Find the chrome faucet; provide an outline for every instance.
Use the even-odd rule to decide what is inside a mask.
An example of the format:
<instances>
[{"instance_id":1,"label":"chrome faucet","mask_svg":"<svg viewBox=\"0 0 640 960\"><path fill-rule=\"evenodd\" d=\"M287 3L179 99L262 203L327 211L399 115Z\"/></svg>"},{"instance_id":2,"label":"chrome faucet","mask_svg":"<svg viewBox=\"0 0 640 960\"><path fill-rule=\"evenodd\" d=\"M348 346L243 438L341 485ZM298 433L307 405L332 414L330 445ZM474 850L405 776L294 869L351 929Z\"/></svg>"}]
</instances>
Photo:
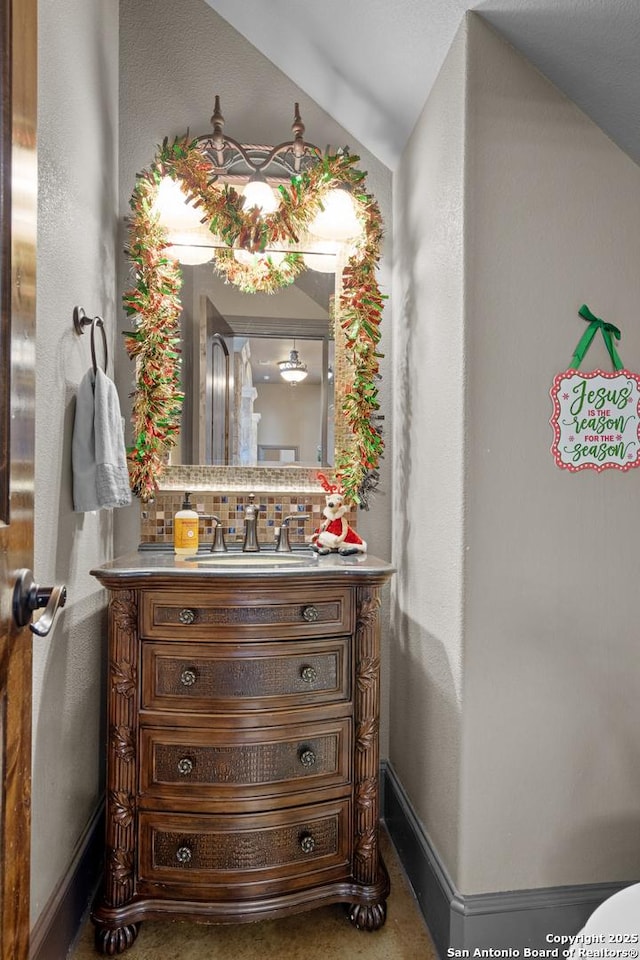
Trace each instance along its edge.
<instances>
[{"instance_id":1,"label":"chrome faucet","mask_svg":"<svg viewBox=\"0 0 640 960\"><path fill-rule=\"evenodd\" d=\"M245 509L244 536L244 540L242 550L244 552L260 552L260 547L257 536L257 525L260 507L255 505L255 494L250 494L248 498L249 502Z\"/></svg>"},{"instance_id":2,"label":"chrome faucet","mask_svg":"<svg viewBox=\"0 0 640 960\"><path fill-rule=\"evenodd\" d=\"M292 552L292 550L289 538L289 522L293 520L305 520L309 518L309 514L295 514L287 517L283 520L277 537L275 550L278 552Z\"/></svg>"}]
</instances>

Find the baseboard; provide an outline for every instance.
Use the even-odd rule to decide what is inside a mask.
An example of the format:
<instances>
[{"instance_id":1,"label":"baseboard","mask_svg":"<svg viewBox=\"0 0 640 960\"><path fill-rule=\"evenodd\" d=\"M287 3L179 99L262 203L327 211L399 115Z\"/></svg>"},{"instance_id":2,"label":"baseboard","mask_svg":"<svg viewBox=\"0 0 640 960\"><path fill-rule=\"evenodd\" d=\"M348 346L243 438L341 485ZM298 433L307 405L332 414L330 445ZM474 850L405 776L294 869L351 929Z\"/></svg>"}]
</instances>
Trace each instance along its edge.
<instances>
[{"instance_id":1,"label":"baseboard","mask_svg":"<svg viewBox=\"0 0 640 960\"><path fill-rule=\"evenodd\" d=\"M104 840L104 801L102 801L87 826L77 846L75 855L69 867L36 922L31 932L29 960L61 960L66 957L76 937L83 919L93 898L99 879Z\"/></svg>"},{"instance_id":2,"label":"baseboard","mask_svg":"<svg viewBox=\"0 0 640 960\"><path fill-rule=\"evenodd\" d=\"M450 945L450 906L457 894L452 881L419 823L404 789L390 763L384 761L381 768L383 817L387 828L411 884L435 945L441 957L445 957L447 949Z\"/></svg>"},{"instance_id":3,"label":"baseboard","mask_svg":"<svg viewBox=\"0 0 640 960\"><path fill-rule=\"evenodd\" d=\"M548 935L568 935L577 933L599 904L632 882L580 885L484 894L464 895L459 892L416 816L408 797L391 764L387 762L382 767L383 814L387 828L409 878L431 934L441 957L447 957L447 950L508 949L523 951L525 947L533 949L549 949Z\"/></svg>"}]
</instances>

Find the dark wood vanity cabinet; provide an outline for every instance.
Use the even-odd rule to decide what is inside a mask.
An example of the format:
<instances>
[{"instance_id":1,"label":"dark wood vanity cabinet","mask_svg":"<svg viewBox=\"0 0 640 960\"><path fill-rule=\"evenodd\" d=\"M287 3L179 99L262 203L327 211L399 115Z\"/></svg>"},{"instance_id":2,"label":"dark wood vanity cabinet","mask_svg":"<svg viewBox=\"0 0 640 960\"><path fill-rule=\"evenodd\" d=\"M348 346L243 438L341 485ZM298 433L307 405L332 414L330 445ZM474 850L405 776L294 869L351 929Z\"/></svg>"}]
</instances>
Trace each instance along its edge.
<instances>
[{"instance_id":1,"label":"dark wood vanity cabinet","mask_svg":"<svg viewBox=\"0 0 640 960\"><path fill-rule=\"evenodd\" d=\"M156 571L114 562L92 573L109 589L108 749L105 871L103 888L93 914L98 951L112 956L133 944L140 920L166 917L207 922L249 921L279 916L333 902L345 902L353 925L373 931L384 923L389 882L378 848L379 591L392 569L377 560L341 567L336 563L300 572L216 574L167 569L174 561L155 561Z\"/></svg>"}]
</instances>

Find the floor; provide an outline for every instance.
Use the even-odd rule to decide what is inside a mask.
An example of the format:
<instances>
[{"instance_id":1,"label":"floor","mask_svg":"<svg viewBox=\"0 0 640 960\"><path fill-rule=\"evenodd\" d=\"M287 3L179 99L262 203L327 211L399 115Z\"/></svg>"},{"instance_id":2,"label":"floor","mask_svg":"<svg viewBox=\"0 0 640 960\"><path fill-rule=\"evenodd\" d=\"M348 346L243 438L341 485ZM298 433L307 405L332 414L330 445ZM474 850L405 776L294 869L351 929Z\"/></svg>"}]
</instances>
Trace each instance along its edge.
<instances>
[{"instance_id":1,"label":"floor","mask_svg":"<svg viewBox=\"0 0 640 960\"><path fill-rule=\"evenodd\" d=\"M391 894L388 901L387 921L382 929L373 933L361 932L352 927L341 905L325 907L283 919L236 925L201 925L181 922L149 921L142 924L136 943L122 956L128 960L366 960L438 960L423 919L390 840L383 832L382 851L391 879ZM81 932L80 940L67 960L96 960L92 926L89 921Z\"/></svg>"}]
</instances>

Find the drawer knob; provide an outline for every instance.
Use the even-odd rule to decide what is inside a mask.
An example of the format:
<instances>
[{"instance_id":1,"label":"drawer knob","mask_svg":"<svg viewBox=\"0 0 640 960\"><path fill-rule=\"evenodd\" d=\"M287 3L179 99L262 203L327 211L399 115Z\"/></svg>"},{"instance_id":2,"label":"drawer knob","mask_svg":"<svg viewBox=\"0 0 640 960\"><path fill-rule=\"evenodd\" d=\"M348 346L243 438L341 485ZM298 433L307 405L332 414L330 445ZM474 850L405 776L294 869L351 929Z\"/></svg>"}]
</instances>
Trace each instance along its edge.
<instances>
[{"instance_id":1,"label":"drawer knob","mask_svg":"<svg viewBox=\"0 0 640 960\"><path fill-rule=\"evenodd\" d=\"M316 622L319 618L319 611L314 605L310 605L303 608L302 613L303 619L308 622Z\"/></svg>"},{"instance_id":2,"label":"drawer knob","mask_svg":"<svg viewBox=\"0 0 640 960\"><path fill-rule=\"evenodd\" d=\"M180 676L180 682L185 686L191 686L195 684L197 677L195 671L192 669L184 669Z\"/></svg>"},{"instance_id":3,"label":"drawer knob","mask_svg":"<svg viewBox=\"0 0 640 960\"><path fill-rule=\"evenodd\" d=\"M303 681L307 683L313 683L317 678L317 671L313 666L307 665L303 666L300 672L300 676Z\"/></svg>"},{"instance_id":4,"label":"drawer knob","mask_svg":"<svg viewBox=\"0 0 640 960\"><path fill-rule=\"evenodd\" d=\"M192 609L187 608L180 610L178 617L180 623L185 624L192 624L195 619L195 613Z\"/></svg>"},{"instance_id":5,"label":"drawer knob","mask_svg":"<svg viewBox=\"0 0 640 960\"><path fill-rule=\"evenodd\" d=\"M316 756L312 749L305 749L300 752L299 757L300 763L305 767L309 767L313 766L316 762Z\"/></svg>"},{"instance_id":6,"label":"drawer knob","mask_svg":"<svg viewBox=\"0 0 640 960\"><path fill-rule=\"evenodd\" d=\"M181 864L187 864L191 862L192 858L192 853L191 849L187 846L182 846L177 849L176 854L176 860Z\"/></svg>"},{"instance_id":7,"label":"drawer knob","mask_svg":"<svg viewBox=\"0 0 640 960\"><path fill-rule=\"evenodd\" d=\"M315 840L311 834L303 834L300 838L300 847L304 853L312 853L315 848Z\"/></svg>"},{"instance_id":8,"label":"drawer knob","mask_svg":"<svg viewBox=\"0 0 640 960\"><path fill-rule=\"evenodd\" d=\"M178 761L177 766L178 772L182 775L188 775L192 773L194 766L193 760L188 757L183 757Z\"/></svg>"}]
</instances>

